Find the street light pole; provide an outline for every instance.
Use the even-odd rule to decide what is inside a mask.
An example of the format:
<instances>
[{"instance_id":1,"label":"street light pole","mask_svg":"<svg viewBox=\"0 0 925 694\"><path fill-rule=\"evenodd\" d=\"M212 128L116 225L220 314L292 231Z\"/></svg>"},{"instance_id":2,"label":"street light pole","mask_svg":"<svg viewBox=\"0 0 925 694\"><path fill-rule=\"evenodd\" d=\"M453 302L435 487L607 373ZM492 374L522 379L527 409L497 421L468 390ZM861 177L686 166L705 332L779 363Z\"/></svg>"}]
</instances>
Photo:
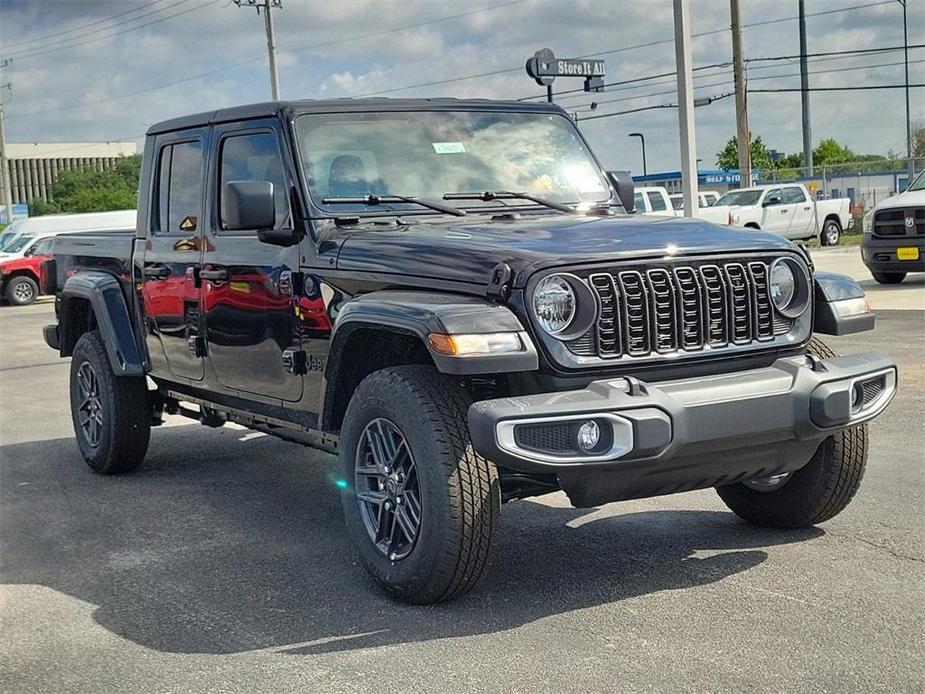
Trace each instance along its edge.
<instances>
[{"instance_id":1,"label":"street light pole","mask_svg":"<svg viewBox=\"0 0 925 694\"><path fill-rule=\"evenodd\" d=\"M912 136L910 102L909 69L908 44L907 15L907 0L898 0L903 8L904 59L905 71L905 95L906 119L907 141L907 163L908 181L907 186L911 185L914 175L914 167L912 147Z\"/></svg>"},{"instance_id":2,"label":"street light pole","mask_svg":"<svg viewBox=\"0 0 925 694\"><path fill-rule=\"evenodd\" d=\"M641 143L642 155L643 173L644 179L647 178L646 150L645 139L643 133L639 132L634 132L627 135L630 137L638 137Z\"/></svg>"},{"instance_id":3,"label":"street light pole","mask_svg":"<svg viewBox=\"0 0 925 694\"><path fill-rule=\"evenodd\" d=\"M676 65L680 135L680 147L684 217L696 217L698 194L698 177L696 173L696 142L694 116L693 75L691 41L690 4L687 0L673 0Z\"/></svg>"}]
</instances>

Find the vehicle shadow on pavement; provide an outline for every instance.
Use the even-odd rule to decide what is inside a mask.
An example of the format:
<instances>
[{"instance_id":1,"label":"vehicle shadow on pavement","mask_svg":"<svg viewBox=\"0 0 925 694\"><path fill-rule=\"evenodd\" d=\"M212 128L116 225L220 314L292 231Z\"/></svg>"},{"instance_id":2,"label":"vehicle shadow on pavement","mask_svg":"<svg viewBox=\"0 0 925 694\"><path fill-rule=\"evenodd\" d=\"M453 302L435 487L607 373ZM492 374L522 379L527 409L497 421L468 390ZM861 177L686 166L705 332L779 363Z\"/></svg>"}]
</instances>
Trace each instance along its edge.
<instances>
[{"instance_id":1,"label":"vehicle shadow on pavement","mask_svg":"<svg viewBox=\"0 0 925 694\"><path fill-rule=\"evenodd\" d=\"M406 606L384 597L356 562L345 535L333 470L334 458L268 437L255 437L242 430L171 427L155 430L146 464L135 474L116 477L95 476L84 465L73 439L61 439L0 447L0 548L3 583L42 584L96 606L94 620L110 631L142 646L166 652L219 654L266 649L290 654L314 654L503 631L552 615L654 593L713 583L756 566L768 557L763 548L822 536L823 531L770 531L751 528L725 512L672 510L612 515L612 510L557 508L524 500L504 506L497 558L490 576L477 591L455 602L429 607Z\"/></svg>"}]
</instances>

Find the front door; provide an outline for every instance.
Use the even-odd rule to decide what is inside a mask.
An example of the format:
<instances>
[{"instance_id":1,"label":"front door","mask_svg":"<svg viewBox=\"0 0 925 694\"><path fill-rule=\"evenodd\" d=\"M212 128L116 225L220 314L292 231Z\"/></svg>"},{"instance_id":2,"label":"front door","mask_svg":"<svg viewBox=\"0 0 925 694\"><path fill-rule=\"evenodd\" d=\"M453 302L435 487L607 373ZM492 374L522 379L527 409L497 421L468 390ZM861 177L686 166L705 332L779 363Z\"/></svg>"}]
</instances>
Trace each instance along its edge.
<instances>
[{"instance_id":1,"label":"front door","mask_svg":"<svg viewBox=\"0 0 925 694\"><path fill-rule=\"evenodd\" d=\"M155 164L151 194L150 224L146 236L142 274L142 298L148 324L146 332L149 353L156 369L160 366L156 362L166 360L165 368L174 375L185 379L202 380L204 373L203 355L204 347L200 332L200 303L198 276L202 248L203 196L205 173L205 154L208 144L208 128L159 136L154 145Z\"/></svg>"},{"instance_id":2,"label":"front door","mask_svg":"<svg viewBox=\"0 0 925 694\"><path fill-rule=\"evenodd\" d=\"M813 204L799 186L790 186L783 188L783 202L793 207L790 226L787 234L788 238L801 239L813 235L815 221Z\"/></svg>"},{"instance_id":3,"label":"front door","mask_svg":"<svg viewBox=\"0 0 925 694\"><path fill-rule=\"evenodd\" d=\"M761 229L781 235L785 235L789 229L791 220L792 206L784 203L781 188L769 190L766 194L763 201Z\"/></svg>"},{"instance_id":4,"label":"front door","mask_svg":"<svg viewBox=\"0 0 925 694\"><path fill-rule=\"evenodd\" d=\"M224 185L232 181L269 181L273 183L276 203L276 229L291 228L293 222L289 203L287 170L275 119L216 127L213 133L212 169L209 179L214 191L208 196L213 203L200 274L208 359L221 386L229 390L290 401L297 401L302 395L304 364L299 335L296 297L298 293L299 246L281 247L260 242L256 230L225 230L221 214Z\"/></svg>"}]
</instances>

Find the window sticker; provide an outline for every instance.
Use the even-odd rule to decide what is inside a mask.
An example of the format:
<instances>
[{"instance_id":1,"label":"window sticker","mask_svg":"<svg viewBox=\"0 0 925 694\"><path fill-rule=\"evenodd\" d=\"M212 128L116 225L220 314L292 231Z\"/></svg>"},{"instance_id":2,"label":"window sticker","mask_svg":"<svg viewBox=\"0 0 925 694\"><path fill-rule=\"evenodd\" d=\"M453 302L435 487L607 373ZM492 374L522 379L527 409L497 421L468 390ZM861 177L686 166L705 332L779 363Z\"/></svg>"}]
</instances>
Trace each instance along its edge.
<instances>
[{"instance_id":1,"label":"window sticker","mask_svg":"<svg viewBox=\"0 0 925 694\"><path fill-rule=\"evenodd\" d=\"M463 143L459 142L433 142L432 145L436 154L444 154L465 153L465 149Z\"/></svg>"}]
</instances>

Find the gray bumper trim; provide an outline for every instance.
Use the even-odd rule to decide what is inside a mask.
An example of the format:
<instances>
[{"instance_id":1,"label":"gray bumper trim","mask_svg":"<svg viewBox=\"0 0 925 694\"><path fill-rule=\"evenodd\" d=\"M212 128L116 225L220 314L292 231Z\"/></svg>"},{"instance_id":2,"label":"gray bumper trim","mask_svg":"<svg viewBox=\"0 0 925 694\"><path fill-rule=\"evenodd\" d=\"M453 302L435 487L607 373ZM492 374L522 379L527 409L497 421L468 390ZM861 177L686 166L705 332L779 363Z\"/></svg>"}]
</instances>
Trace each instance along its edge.
<instances>
[{"instance_id":1,"label":"gray bumper trim","mask_svg":"<svg viewBox=\"0 0 925 694\"><path fill-rule=\"evenodd\" d=\"M525 472L555 473L591 469L624 470L655 465L671 469L673 459L682 460L690 475L700 461L711 462L718 453L761 449L782 454L787 447L804 454L830 433L867 421L886 409L896 389L896 364L886 355L871 353L820 360L808 357L779 358L772 366L738 373L649 384L618 378L596 381L583 390L496 399L474 403L467 414L474 447L482 455L500 465ZM610 459L587 461L541 459L526 451L502 446L498 436L499 425L508 420L573 416L577 418L606 413L632 422L631 448ZM855 383L887 373L886 393L872 401L867 409L852 408ZM796 467L808 462L807 456Z\"/></svg>"}]
</instances>

